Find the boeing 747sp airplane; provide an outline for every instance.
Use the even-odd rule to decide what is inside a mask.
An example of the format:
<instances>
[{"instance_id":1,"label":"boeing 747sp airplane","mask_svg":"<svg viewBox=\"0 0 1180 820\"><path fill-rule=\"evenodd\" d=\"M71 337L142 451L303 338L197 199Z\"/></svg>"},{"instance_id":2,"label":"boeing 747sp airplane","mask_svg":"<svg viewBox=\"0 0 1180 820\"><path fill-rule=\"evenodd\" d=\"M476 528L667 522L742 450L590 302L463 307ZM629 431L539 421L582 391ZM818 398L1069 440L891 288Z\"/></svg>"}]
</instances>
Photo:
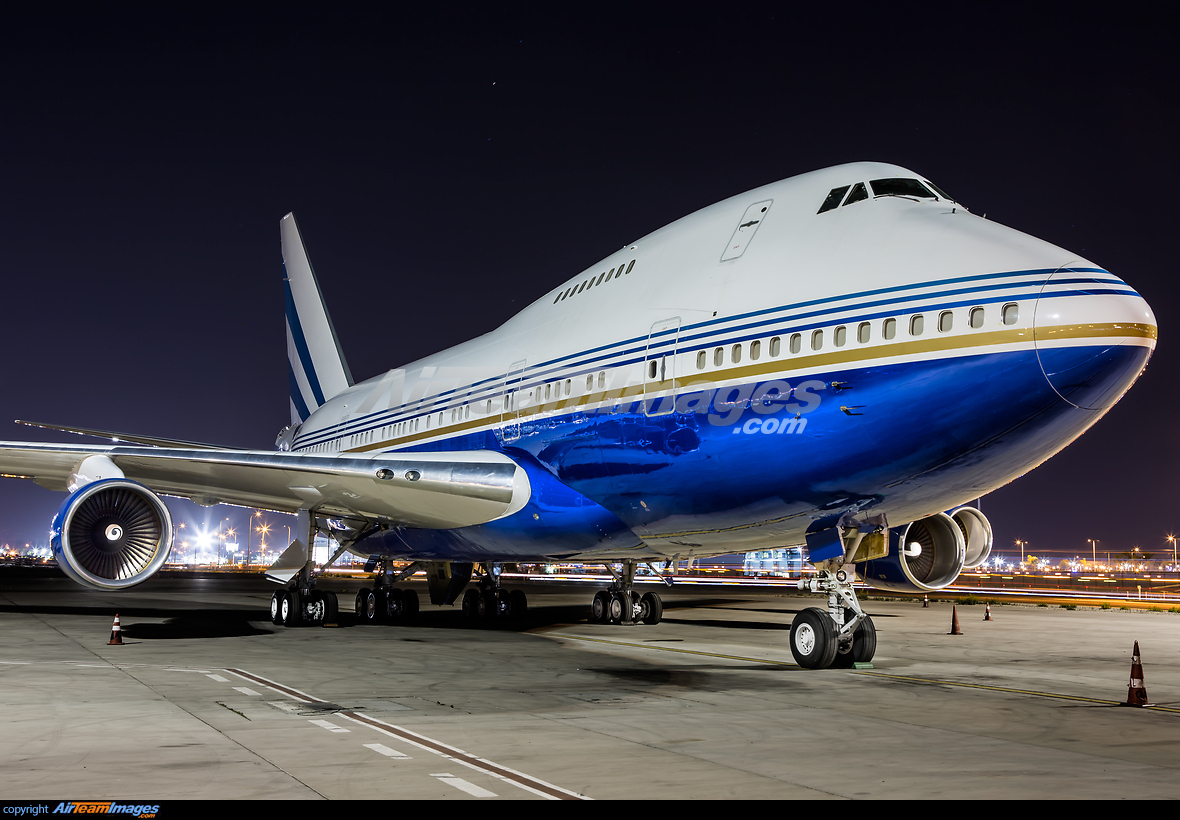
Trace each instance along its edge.
<instances>
[{"instance_id":1,"label":"boeing 747sp airplane","mask_svg":"<svg viewBox=\"0 0 1180 820\"><path fill-rule=\"evenodd\" d=\"M873 658L877 633L852 590L857 577L873 587L916 592L939 590L988 557L992 527L971 501L1029 471L1073 441L1113 406L1143 370L1156 343L1156 319L1144 299L1119 277L1068 251L973 214L926 179L900 166L857 162L793 177L719 202L649 234L556 286L493 332L356 384L351 377L292 213L281 220L292 419L269 452L69 427L55 428L117 439L104 446L0 442L0 471L69 493L51 524L58 565L76 582L99 589L125 589L153 575L167 559L174 533L163 495L297 513L297 537L268 573L285 584L272 601L272 618L287 625L332 621L338 605L334 594L320 589L307 549L317 531L329 534L339 547L383 567L376 584L356 597L357 614L368 621L395 619L417 611L417 595L395 585L412 571L426 569L432 601L493 618L524 610L524 595L501 590L498 570L503 562L595 562L610 566L615 580L591 601L592 618L601 622L660 621L661 598L632 590L637 567L643 563L803 544L818 573L804 588L827 595L827 606L800 612L789 633L793 655L805 667L847 666ZM395 574L391 561L414 562Z\"/></svg>"}]
</instances>

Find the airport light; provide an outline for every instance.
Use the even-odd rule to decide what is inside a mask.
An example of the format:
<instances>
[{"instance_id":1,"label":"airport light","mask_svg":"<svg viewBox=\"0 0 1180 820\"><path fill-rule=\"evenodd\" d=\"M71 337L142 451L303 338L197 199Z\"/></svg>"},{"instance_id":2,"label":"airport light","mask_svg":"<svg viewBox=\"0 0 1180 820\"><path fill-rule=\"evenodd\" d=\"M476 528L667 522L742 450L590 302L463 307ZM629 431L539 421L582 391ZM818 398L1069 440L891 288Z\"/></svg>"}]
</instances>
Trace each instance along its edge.
<instances>
[{"instance_id":1,"label":"airport light","mask_svg":"<svg viewBox=\"0 0 1180 820\"><path fill-rule=\"evenodd\" d=\"M1169 534L1167 537L1167 541L1170 542L1173 548L1173 560L1174 566L1178 562L1177 553L1177 548L1176 539L1175 535Z\"/></svg>"}]
</instances>

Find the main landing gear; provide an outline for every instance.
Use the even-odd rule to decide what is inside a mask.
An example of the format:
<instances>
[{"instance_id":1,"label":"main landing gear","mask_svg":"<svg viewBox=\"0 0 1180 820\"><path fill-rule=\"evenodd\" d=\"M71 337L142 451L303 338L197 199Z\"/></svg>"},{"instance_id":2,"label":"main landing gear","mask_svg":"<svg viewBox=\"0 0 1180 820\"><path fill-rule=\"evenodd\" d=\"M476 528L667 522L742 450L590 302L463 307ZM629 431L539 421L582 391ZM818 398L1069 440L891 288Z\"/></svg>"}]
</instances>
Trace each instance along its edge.
<instances>
[{"instance_id":1,"label":"main landing gear","mask_svg":"<svg viewBox=\"0 0 1180 820\"><path fill-rule=\"evenodd\" d=\"M510 591L503 589L500 583L501 566L497 563L483 564L484 572L477 585L466 590L462 599L462 612L466 618L486 623L503 619L522 620L527 611L527 598L524 592L518 589Z\"/></svg>"},{"instance_id":2,"label":"main landing gear","mask_svg":"<svg viewBox=\"0 0 1180 820\"><path fill-rule=\"evenodd\" d=\"M663 605L660 596L653 592L645 592L642 596L633 589L634 577L638 562L633 560L623 561L622 573L616 573L611 565L607 565L615 579L609 588L596 593L591 604L591 621L597 623L608 623L630 625L640 622L651 625L658 624L662 618Z\"/></svg>"},{"instance_id":3,"label":"main landing gear","mask_svg":"<svg viewBox=\"0 0 1180 820\"><path fill-rule=\"evenodd\" d=\"M367 624L390 623L408 623L415 619L419 610L419 600L416 590L396 588L392 584L402 578L401 574L394 579L384 562L372 588L365 587L358 591L355 600L355 612L359 621Z\"/></svg>"},{"instance_id":4,"label":"main landing gear","mask_svg":"<svg viewBox=\"0 0 1180 820\"><path fill-rule=\"evenodd\" d=\"M291 588L274 592L271 601L271 619L273 624L293 627L306 625L311 626L333 625L337 622L338 608L338 600L335 593L297 585Z\"/></svg>"},{"instance_id":5,"label":"main landing gear","mask_svg":"<svg viewBox=\"0 0 1180 820\"><path fill-rule=\"evenodd\" d=\"M847 572L843 569L822 571L813 579L800 581L800 590L828 593L828 610L813 607L805 609L796 616L791 625L790 642L792 654L799 665L807 669L838 668L851 668L858 663L869 663L874 656L876 647L876 630L871 618L860 607Z\"/></svg>"}]
</instances>

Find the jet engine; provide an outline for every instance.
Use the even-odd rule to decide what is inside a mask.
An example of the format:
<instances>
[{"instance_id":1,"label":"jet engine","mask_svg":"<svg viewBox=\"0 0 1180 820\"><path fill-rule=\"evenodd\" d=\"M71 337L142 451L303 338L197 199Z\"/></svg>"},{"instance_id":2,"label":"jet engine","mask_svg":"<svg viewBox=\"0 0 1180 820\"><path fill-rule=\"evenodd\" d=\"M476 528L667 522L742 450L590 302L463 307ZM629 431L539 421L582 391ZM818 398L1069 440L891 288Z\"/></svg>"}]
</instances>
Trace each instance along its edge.
<instances>
[{"instance_id":1,"label":"jet engine","mask_svg":"<svg viewBox=\"0 0 1180 820\"><path fill-rule=\"evenodd\" d=\"M988 558L993 545L993 532L989 521L979 509L965 506L948 513L959 527L964 539L966 556L964 568L972 569L982 565Z\"/></svg>"},{"instance_id":2,"label":"jet engine","mask_svg":"<svg viewBox=\"0 0 1180 820\"><path fill-rule=\"evenodd\" d=\"M109 478L90 483L68 496L55 515L51 530L53 552L59 566L66 575L83 586L105 591L126 589L151 577L166 561L172 545L173 527L169 511L158 495L137 482L122 478Z\"/></svg>"},{"instance_id":3,"label":"jet engine","mask_svg":"<svg viewBox=\"0 0 1180 820\"><path fill-rule=\"evenodd\" d=\"M954 582L964 567L966 556L964 533L955 519L944 513L938 513L902 527L891 529L889 535L889 554L885 557L858 564L858 574L866 584L878 589L903 592L927 592L942 589ZM965 515L965 520L975 520ZM957 513L969 508L961 508Z\"/></svg>"}]
</instances>

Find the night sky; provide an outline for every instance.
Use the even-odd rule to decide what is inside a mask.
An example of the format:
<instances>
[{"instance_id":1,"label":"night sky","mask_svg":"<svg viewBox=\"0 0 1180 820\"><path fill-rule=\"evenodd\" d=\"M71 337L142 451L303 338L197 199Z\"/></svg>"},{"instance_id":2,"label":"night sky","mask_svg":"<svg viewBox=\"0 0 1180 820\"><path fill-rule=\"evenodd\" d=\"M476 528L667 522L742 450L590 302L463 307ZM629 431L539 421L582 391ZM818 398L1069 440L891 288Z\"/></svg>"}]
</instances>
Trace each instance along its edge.
<instances>
[{"instance_id":1,"label":"night sky","mask_svg":"<svg viewBox=\"0 0 1180 820\"><path fill-rule=\"evenodd\" d=\"M1140 381L1095 428L1042 467L982 500L1002 550L1021 537L1035 553L1090 554L1089 538L1099 539L1099 551L1162 550L1167 532L1179 532L1180 450L1173 397L1179 368L1169 319L1176 314L1176 50L1165 21L1125 13L1118 21L1073 7L1052 16L983 4L822 13L760 3L703 6L437 5L430 13L315 13L278 5L216 15L47 8L37 16L0 16L0 351L0 439L100 442L8 424L18 418L269 449L289 415L278 219L294 210L355 379L360 380L492 329L550 288L628 242L714 201L799 173L849 161L878 160L913 168L980 214L1077 252L1124 278L1150 302L1161 325L1161 344ZM0 479L0 543L43 540L62 493ZM207 515L193 504L170 502L182 521ZM210 520L243 513L215 507Z\"/></svg>"}]
</instances>

